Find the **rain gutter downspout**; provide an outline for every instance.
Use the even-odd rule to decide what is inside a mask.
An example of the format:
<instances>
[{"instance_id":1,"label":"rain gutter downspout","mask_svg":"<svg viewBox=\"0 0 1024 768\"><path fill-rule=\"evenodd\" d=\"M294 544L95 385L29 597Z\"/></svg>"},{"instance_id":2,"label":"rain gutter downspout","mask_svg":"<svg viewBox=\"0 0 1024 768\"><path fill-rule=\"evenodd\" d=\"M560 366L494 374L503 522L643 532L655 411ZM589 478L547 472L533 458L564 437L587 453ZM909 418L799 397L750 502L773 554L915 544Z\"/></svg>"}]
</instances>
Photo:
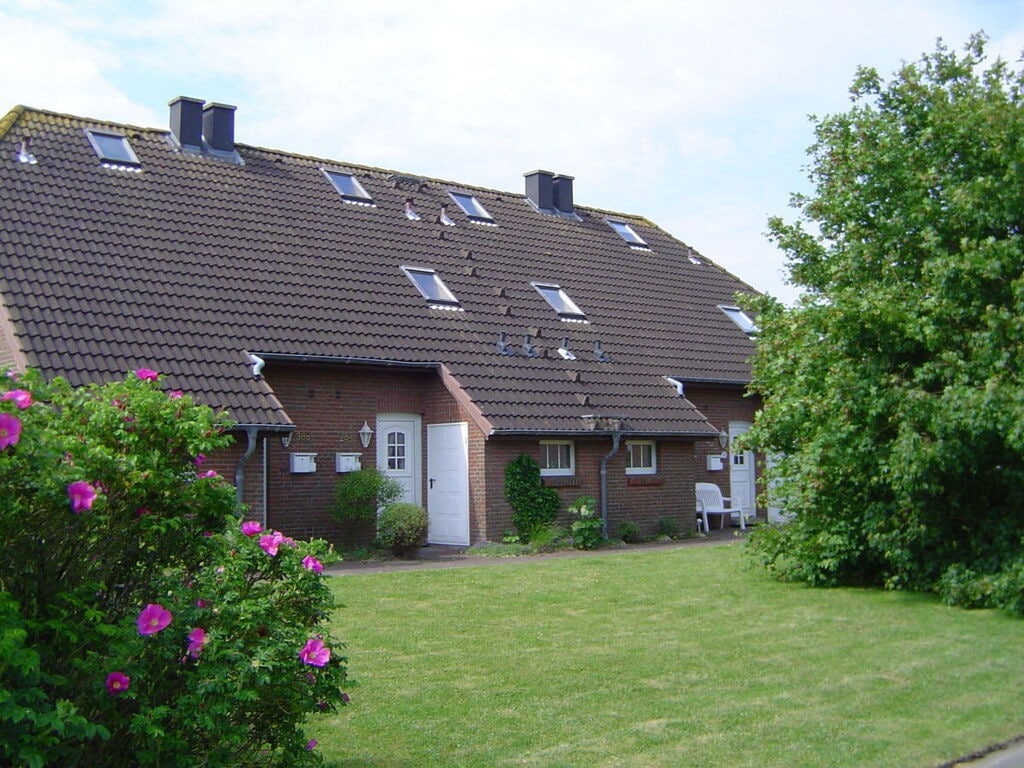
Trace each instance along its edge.
<instances>
[{"instance_id":1,"label":"rain gutter downspout","mask_svg":"<svg viewBox=\"0 0 1024 768\"><path fill-rule=\"evenodd\" d=\"M602 458L600 465L600 493L601 497L600 501L602 528L602 534L604 538L608 538L608 472L607 468L609 460L616 455L619 449L622 433L617 431L612 433L612 450Z\"/></svg>"},{"instance_id":2,"label":"rain gutter downspout","mask_svg":"<svg viewBox=\"0 0 1024 768\"><path fill-rule=\"evenodd\" d=\"M258 429L254 426L250 426L245 429L247 440L247 447L245 452L237 463L234 476L236 489L236 499L239 506L243 505L245 469L245 465L254 453L257 443L257 435Z\"/></svg>"}]
</instances>

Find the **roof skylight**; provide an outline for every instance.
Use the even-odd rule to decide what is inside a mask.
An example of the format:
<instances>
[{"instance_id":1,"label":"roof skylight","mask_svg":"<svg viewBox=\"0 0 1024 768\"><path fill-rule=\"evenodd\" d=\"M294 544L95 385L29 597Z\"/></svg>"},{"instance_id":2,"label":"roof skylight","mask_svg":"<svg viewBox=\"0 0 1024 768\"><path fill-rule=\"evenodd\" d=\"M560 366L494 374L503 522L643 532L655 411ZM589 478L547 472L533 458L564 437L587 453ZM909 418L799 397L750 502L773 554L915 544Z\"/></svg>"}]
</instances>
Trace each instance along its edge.
<instances>
[{"instance_id":1,"label":"roof skylight","mask_svg":"<svg viewBox=\"0 0 1024 768\"><path fill-rule=\"evenodd\" d=\"M568 321L587 322L585 313L580 309L560 286L552 284L532 283L530 284L539 292L562 319Z\"/></svg>"},{"instance_id":2,"label":"roof skylight","mask_svg":"<svg viewBox=\"0 0 1024 768\"><path fill-rule=\"evenodd\" d=\"M432 269L408 267L403 266L402 270L428 302L432 306L455 309L460 309L460 302L449 289L437 273Z\"/></svg>"},{"instance_id":3,"label":"roof skylight","mask_svg":"<svg viewBox=\"0 0 1024 768\"><path fill-rule=\"evenodd\" d=\"M755 335L758 330L756 323L741 309L735 306L719 305L719 307L743 332L749 335Z\"/></svg>"},{"instance_id":4,"label":"roof skylight","mask_svg":"<svg viewBox=\"0 0 1024 768\"><path fill-rule=\"evenodd\" d=\"M647 244L633 229L629 224L617 220L607 219L606 223L616 231L623 239L628 244L632 247L646 248Z\"/></svg>"},{"instance_id":5,"label":"roof skylight","mask_svg":"<svg viewBox=\"0 0 1024 768\"><path fill-rule=\"evenodd\" d=\"M372 205L373 201L371 196L367 193L354 174L324 170L325 174L345 201L359 204Z\"/></svg>"},{"instance_id":6,"label":"roof skylight","mask_svg":"<svg viewBox=\"0 0 1024 768\"><path fill-rule=\"evenodd\" d=\"M93 148L102 163L110 166L135 168L141 165L125 136L118 134L87 129L86 133Z\"/></svg>"},{"instance_id":7,"label":"roof skylight","mask_svg":"<svg viewBox=\"0 0 1024 768\"><path fill-rule=\"evenodd\" d=\"M470 219L479 223L494 223L493 218L476 198L475 196L467 194L454 192L449 192L450 196Z\"/></svg>"}]
</instances>

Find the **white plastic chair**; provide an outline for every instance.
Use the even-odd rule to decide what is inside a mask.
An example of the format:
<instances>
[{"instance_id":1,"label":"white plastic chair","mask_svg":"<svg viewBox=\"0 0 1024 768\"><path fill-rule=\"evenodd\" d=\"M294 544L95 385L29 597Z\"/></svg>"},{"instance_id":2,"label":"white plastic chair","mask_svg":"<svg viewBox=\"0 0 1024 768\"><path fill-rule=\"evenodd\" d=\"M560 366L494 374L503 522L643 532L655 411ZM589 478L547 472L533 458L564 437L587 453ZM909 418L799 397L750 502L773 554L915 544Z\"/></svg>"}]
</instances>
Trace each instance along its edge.
<instances>
[{"instance_id":1,"label":"white plastic chair","mask_svg":"<svg viewBox=\"0 0 1024 768\"><path fill-rule=\"evenodd\" d=\"M725 519L735 513L738 515L741 528L746 529L744 510L731 508L731 498L722 496L721 491L717 485L710 483L697 482L695 486L697 505L697 513L701 518L705 531L711 532L708 520L708 515L720 515L720 529L724 529Z\"/></svg>"}]
</instances>

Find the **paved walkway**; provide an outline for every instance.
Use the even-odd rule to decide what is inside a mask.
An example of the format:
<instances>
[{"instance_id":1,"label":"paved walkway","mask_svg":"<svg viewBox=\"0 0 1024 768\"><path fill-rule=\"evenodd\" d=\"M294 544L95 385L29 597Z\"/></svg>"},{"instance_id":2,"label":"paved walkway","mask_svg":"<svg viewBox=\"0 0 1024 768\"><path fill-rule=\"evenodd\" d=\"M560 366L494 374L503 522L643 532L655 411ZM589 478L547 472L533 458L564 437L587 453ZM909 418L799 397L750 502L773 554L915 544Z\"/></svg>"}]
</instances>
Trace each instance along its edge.
<instances>
[{"instance_id":1,"label":"paved walkway","mask_svg":"<svg viewBox=\"0 0 1024 768\"><path fill-rule=\"evenodd\" d=\"M343 561L328 567L327 572L333 575L384 573L473 566L491 566L523 564L554 558L573 558L714 545L725 546L741 542L744 534L738 528L713 531L710 536L678 541L639 544L593 550L559 550L554 552L512 557L496 557L467 554L465 547L434 545L420 548L417 559L377 561ZM937 768L1024 768L1024 735L1018 738L945 763Z\"/></svg>"}]
</instances>

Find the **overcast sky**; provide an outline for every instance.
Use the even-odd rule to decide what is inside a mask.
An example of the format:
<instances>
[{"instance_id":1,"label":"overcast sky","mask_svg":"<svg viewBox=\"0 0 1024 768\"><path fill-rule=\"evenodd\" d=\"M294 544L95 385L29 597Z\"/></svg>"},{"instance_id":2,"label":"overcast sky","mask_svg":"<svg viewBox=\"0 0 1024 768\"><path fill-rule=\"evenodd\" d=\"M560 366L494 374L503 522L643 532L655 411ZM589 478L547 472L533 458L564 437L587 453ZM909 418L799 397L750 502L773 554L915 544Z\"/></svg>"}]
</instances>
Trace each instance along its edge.
<instances>
[{"instance_id":1,"label":"overcast sky","mask_svg":"<svg viewBox=\"0 0 1024 768\"><path fill-rule=\"evenodd\" d=\"M168 100L183 95L236 105L236 140L244 143L521 193L524 173L538 168L574 176L576 203L645 216L758 289L790 302L797 292L785 282L784 257L763 237L770 214L791 218L789 194L806 189L806 149L813 137L810 116L846 110L850 83L858 65L874 66L885 76L934 47L937 37L958 50L975 30L988 33L991 53L1016 62L1024 48L1024 3L1020 0L736 1L646 0L520 0L516 2L456 2L452 0L145 0L2 0L0 15L0 112L17 104L150 127L168 126Z\"/></svg>"}]
</instances>

